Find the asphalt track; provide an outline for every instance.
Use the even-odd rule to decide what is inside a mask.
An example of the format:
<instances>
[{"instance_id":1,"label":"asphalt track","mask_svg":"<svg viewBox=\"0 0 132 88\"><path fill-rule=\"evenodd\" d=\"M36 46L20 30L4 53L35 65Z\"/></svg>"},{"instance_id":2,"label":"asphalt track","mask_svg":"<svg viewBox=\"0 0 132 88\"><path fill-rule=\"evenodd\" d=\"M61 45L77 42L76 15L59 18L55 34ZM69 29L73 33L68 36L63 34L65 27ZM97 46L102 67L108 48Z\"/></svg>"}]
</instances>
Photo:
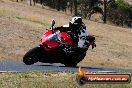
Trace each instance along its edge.
<instances>
[{"instance_id":1,"label":"asphalt track","mask_svg":"<svg viewBox=\"0 0 132 88\"><path fill-rule=\"evenodd\" d=\"M0 72L21 72L36 71L40 71L55 72L77 72L78 68L79 67L66 67L62 64L54 63L56 64L41 63L39 62L32 65L26 65L21 61L16 61L7 60L3 61L0 61ZM87 72L96 72L94 71L103 72L132 72L132 69L123 69L117 68L105 67L89 66L82 66L82 69L83 67L86 71Z\"/></svg>"}]
</instances>

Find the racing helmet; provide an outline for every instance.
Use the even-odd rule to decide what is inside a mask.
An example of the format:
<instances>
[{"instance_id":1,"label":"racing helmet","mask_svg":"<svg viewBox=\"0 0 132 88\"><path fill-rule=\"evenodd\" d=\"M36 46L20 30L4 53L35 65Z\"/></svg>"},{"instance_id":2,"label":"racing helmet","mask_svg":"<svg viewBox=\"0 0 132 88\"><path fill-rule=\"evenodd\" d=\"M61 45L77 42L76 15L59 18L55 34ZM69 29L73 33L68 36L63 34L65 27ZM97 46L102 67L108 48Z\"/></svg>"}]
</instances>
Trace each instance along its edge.
<instances>
[{"instance_id":1,"label":"racing helmet","mask_svg":"<svg viewBox=\"0 0 132 88\"><path fill-rule=\"evenodd\" d=\"M69 27L72 27L70 28L75 29L81 26L83 22L82 21L82 17L78 16L74 16L76 17L72 17L69 23Z\"/></svg>"}]
</instances>

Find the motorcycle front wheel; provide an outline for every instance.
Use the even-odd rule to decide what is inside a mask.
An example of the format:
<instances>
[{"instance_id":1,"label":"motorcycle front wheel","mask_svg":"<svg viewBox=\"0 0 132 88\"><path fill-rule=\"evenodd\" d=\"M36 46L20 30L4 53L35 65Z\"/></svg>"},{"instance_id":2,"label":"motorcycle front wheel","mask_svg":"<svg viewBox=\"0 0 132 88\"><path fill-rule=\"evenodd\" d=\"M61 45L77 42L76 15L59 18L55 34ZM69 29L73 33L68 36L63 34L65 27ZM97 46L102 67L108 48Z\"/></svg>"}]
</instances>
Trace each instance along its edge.
<instances>
[{"instance_id":1,"label":"motorcycle front wheel","mask_svg":"<svg viewBox=\"0 0 132 88\"><path fill-rule=\"evenodd\" d=\"M23 62L27 65L31 65L37 62L38 62L37 55L38 52L39 54L39 48L41 47L38 46L30 50L25 54L23 58Z\"/></svg>"}]
</instances>

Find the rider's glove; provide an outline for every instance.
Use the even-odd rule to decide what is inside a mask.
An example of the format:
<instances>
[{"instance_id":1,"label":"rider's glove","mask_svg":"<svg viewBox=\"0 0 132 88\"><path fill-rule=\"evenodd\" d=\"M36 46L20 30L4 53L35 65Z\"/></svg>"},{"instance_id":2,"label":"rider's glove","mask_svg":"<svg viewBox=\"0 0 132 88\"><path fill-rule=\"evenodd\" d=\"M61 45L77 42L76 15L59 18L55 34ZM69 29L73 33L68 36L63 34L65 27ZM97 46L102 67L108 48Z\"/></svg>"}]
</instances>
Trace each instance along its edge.
<instances>
[{"instance_id":1,"label":"rider's glove","mask_svg":"<svg viewBox=\"0 0 132 88\"><path fill-rule=\"evenodd\" d=\"M95 37L90 35L87 37L88 42L89 41L88 45L90 46L91 44L92 48L92 49L96 47L95 41Z\"/></svg>"},{"instance_id":2,"label":"rider's glove","mask_svg":"<svg viewBox=\"0 0 132 88\"><path fill-rule=\"evenodd\" d=\"M95 41L92 45L92 49L96 47Z\"/></svg>"}]
</instances>

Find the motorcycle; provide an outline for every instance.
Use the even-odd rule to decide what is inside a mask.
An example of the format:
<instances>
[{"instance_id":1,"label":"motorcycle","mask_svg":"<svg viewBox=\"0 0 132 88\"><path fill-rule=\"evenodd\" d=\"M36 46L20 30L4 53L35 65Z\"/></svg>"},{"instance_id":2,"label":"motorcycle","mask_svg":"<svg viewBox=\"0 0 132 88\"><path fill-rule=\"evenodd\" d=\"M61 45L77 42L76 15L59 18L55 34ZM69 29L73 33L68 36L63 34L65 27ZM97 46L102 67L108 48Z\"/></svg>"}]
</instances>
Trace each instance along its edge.
<instances>
[{"instance_id":1,"label":"motorcycle","mask_svg":"<svg viewBox=\"0 0 132 88\"><path fill-rule=\"evenodd\" d=\"M92 47L95 47L96 46L95 41L95 37L91 36L90 36L86 39L90 42L86 45L88 45L88 47L84 49L79 48L73 49L72 48L73 40L71 36L68 32L61 32L60 30L56 30L54 27L55 23L55 21L52 21L51 28L48 30L43 34L39 45L31 49L25 54L23 58L23 62L27 65L31 65L37 62L49 63L53 64L51 63L61 63L68 67L75 67L79 62L83 60L86 55L86 53L90 45L92 45Z\"/></svg>"}]
</instances>

